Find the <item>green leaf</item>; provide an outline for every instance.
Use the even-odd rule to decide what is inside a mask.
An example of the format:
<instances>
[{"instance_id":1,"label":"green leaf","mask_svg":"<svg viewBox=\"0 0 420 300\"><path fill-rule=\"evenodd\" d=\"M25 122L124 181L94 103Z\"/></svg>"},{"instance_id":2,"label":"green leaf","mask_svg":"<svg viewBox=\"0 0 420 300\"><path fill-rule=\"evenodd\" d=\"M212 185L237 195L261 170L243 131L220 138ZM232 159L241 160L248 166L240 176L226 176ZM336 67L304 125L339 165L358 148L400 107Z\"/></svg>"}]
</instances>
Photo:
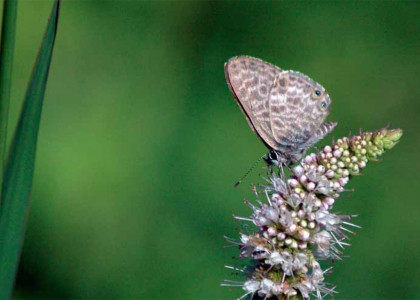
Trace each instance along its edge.
<instances>
[{"instance_id":1,"label":"green leaf","mask_svg":"<svg viewBox=\"0 0 420 300\"><path fill-rule=\"evenodd\" d=\"M12 292L18 264L24 238L25 225L33 177L37 139L42 107L57 28L59 8L59 1L55 1L37 59L34 66L25 97L22 109L14 137L12 142L8 160L5 170L2 194L2 203L0 207L0 299L10 299Z\"/></svg>"},{"instance_id":2,"label":"green leaf","mask_svg":"<svg viewBox=\"0 0 420 300\"><path fill-rule=\"evenodd\" d=\"M15 39L16 26L17 8L17 0L4 0L3 9L0 57L0 183L3 182L3 175L4 171L7 136L7 128L9 105L11 82L13 62L13 58ZM1 183L0 185L0 196L1 194Z\"/></svg>"}]
</instances>

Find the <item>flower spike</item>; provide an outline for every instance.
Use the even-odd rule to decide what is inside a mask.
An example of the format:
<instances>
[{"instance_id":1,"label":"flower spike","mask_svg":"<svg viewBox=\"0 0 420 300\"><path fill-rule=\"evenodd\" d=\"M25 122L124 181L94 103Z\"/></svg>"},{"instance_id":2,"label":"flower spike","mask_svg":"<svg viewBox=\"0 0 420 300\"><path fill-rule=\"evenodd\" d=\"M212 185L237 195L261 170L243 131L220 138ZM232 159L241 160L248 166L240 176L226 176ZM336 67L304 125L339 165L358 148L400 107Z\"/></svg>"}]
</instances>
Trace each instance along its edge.
<instances>
[{"instance_id":1,"label":"flower spike","mask_svg":"<svg viewBox=\"0 0 420 300\"><path fill-rule=\"evenodd\" d=\"M246 200L246 205L253 211L250 218L234 217L239 220L251 221L255 226L255 231L247 234L241 232L239 241L228 240L239 247L240 257L251 258L251 263L243 268L227 267L241 272L246 277L244 282L225 281L224 286L239 286L246 292L238 299L269 299L283 300L322 299L336 293L336 288L324 281L324 275L331 272L332 266L322 271L319 260L342 260L345 247L349 246L349 235L355 235L354 230L360 227L350 221L357 215L341 215L331 211L350 179L359 174L369 161L376 161L385 151L395 147L402 135L402 129L384 129L373 132L362 132L358 135L339 139L316 154L312 153L303 158L292 170L288 180L272 171L266 184L254 186L257 197L255 205Z\"/></svg>"}]
</instances>

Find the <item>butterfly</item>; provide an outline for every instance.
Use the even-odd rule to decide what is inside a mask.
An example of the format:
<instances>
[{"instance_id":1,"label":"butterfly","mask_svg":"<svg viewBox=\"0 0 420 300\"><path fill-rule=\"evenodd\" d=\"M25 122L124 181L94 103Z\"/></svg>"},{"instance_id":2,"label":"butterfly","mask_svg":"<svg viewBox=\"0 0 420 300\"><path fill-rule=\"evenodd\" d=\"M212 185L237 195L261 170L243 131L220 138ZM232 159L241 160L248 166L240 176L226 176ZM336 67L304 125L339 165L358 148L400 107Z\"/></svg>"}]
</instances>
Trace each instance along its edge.
<instances>
[{"instance_id":1,"label":"butterfly","mask_svg":"<svg viewBox=\"0 0 420 300\"><path fill-rule=\"evenodd\" d=\"M335 128L337 122L324 122L329 113L331 101L329 95L321 85L300 72L282 69L260 59L248 56L239 56L229 59L225 64L225 75L228 86L237 103L243 112L250 127L268 148L269 152L265 160L272 165L287 166L297 162L302 158L307 149L323 138Z\"/></svg>"}]
</instances>

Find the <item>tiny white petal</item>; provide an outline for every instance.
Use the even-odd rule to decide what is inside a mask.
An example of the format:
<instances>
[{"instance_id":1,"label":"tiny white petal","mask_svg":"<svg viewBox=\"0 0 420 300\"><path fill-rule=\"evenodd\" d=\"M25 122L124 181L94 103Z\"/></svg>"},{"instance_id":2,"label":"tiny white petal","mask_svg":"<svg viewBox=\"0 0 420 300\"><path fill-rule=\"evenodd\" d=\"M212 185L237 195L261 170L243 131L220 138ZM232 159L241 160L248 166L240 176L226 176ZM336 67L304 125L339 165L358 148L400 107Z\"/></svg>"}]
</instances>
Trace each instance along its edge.
<instances>
[{"instance_id":1,"label":"tiny white petal","mask_svg":"<svg viewBox=\"0 0 420 300\"><path fill-rule=\"evenodd\" d=\"M279 214L278 210L277 210L272 207L268 207L264 212L266 217L271 220L275 222L278 220L279 216Z\"/></svg>"},{"instance_id":2,"label":"tiny white petal","mask_svg":"<svg viewBox=\"0 0 420 300\"><path fill-rule=\"evenodd\" d=\"M282 285L280 284L275 284L272 289L272 293L275 295L280 295L282 293L283 289Z\"/></svg>"},{"instance_id":3,"label":"tiny white petal","mask_svg":"<svg viewBox=\"0 0 420 300\"><path fill-rule=\"evenodd\" d=\"M277 202L281 200L281 198L279 194L275 193L276 194L273 194L271 198L273 202Z\"/></svg>"},{"instance_id":4,"label":"tiny white petal","mask_svg":"<svg viewBox=\"0 0 420 300\"><path fill-rule=\"evenodd\" d=\"M260 286L260 282L255 280L249 280L244 283L243 288L246 292L252 293L256 292L259 288Z\"/></svg>"},{"instance_id":5,"label":"tiny white petal","mask_svg":"<svg viewBox=\"0 0 420 300\"><path fill-rule=\"evenodd\" d=\"M300 175L299 181L302 183L306 183L307 181L307 176L306 175L302 175L301 177Z\"/></svg>"},{"instance_id":6,"label":"tiny white petal","mask_svg":"<svg viewBox=\"0 0 420 300\"><path fill-rule=\"evenodd\" d=\"M262 216L259 216L257 220L256 220L258 225L261 226L262 226L266 225L270 223L268 219Z\"/></svg>"},{"instance_id":7,"label":"tiny white petal","mask_svg":"<svg viewBox=\"0 0 420 300\"><path fill-rule=\"evenodd\" d=\"M249 236L245 235L246 234L241 234L241 235L240 239L243 244L249 243L248 242L249 240Z\"/></svg>"},{"instance_id":8,"label":"tiny white petal","mask_svg":"<svg viewBox=\"0 0 420 300\"><path fill-rule=\"evenodd\" d=\"M272 288L274 284L274 282L266 278L264 278L261 283L261 292L267 295L270 294L271 294Z\"/></svg>"},{"instance_id":9,"label":"tiny white petal","mask_svg":"<svg viewBox=\"0 0 420 300\"><path fill-rule=\"evenodd\" d=\"M293 173L298 177L300 177L304 172L304 168L301 166L299 165L294 168L293 169Z\"/></svg>"},{"instance_id":10,"label":"tiny white petal","mask_svg":"<svg viewBox=\"0 0 420 300\"><path fill-rule=\"evenodd\" d=\"M271 253L270 257L269 262L271 265L277 265L282 263L283 259L279 252L275 251L276 252Z\"/></svg>"}]
</instances>

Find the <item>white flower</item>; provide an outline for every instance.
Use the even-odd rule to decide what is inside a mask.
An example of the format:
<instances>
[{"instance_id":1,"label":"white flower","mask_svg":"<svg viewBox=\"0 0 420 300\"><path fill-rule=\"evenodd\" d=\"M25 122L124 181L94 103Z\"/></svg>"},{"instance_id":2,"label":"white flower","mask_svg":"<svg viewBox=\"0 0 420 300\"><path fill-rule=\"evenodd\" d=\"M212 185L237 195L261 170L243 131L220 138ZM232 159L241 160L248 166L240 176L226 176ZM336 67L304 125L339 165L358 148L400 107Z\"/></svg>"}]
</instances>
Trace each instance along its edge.
<instances>
[{"instance_id":1,"label":"white flower","mask_svg":"<svg viewBox=\"0 0 420 300\"><path fill-rule=\"evenodd\" d=\"M299 270L303 268L306 265L307 261L307 255L304 253L297 253L293 261L293 270Z\"/></svg>"},{"instance_id":2,"label":"white flower","mask_svg":"<svg viewBox=\"0 0 420 300\"><path fill-rule=\"evenodd\" d=\"M293 273L293 256L289 252L285 251L281 253L282 263L281 261L282 269L287 276L291 276Z\"/></svg>"},{"instance_id":3,"label":"white flower","mask_svg":"<svg viewBox=\"0 0 420 300\"><path fill-rule=\"evenodd\" d=\"M313 235L312 239L311 240L312 243L317 245L317 248L315 249L315 253L318 257L323 258L329 257L330 249L331 244L330 246L331 235L326 231L322 231Z\"/></svg>"},{"instance_id":4,"label":"white flower","mask_svg":"<svg viewBox=\"0 0 420 300\"><path fill-rule=\"evenodd\" d=\"M264 295L271 295L273 286L274 286L274 282L271 280L264 278L261 282L260 292Z\"/></svg>"},{"instance_id":5,"label":"white flower","mask_svg":"<svg viewBox=\"0 0 420 300\"><path fill-rule=\"evenodd\" d=\"M247 292L252 293L256 292L259 288L260 286L260 282L255 280L247 280L249 281L245 281L245 283L243 285L243 289Z\"/></svg>"},{"instance_id":6,"label":"white flower","mask_svg":"<svg viewBox=\"0 0 420 300\"><path fill-rule=\"evenodd\" d=\"M269 264L273 265L277 265L282 263L283 261L283 259L280 253L276 251L272 253L271 253L270 257L268 261Z\"/></svg>"}]
</instances>

